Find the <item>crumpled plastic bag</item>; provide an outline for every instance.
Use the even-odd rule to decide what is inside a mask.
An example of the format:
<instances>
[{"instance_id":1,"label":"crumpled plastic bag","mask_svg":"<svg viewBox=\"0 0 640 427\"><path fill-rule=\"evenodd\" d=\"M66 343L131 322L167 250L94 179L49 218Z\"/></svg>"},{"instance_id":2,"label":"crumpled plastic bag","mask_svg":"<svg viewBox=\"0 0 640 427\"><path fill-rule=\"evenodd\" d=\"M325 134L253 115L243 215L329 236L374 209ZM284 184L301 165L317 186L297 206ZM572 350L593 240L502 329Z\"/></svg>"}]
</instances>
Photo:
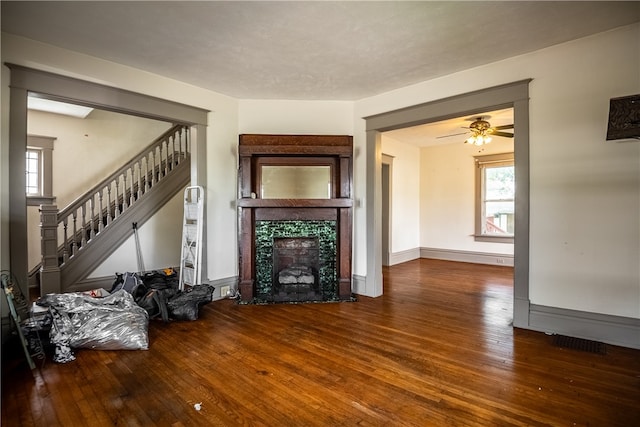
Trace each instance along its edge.
<instances>
[{"instance_id":1,"label":"crumpled plastic bag","mask_svg":"<svg viewBox=\"0 0 640 427\"><path fill-rule=\"evenodd\" d=\"M51 342L56 345L56 355L60 352L58 363L76 359L66 348L87 348L105 350L148 350L148 315L146 311L137 305L132 295L122 289L104 298L95 298L80 293L50 294L40 298L36 304L49 307L52 314L53 320L50 335Z\"/></svg>"}]
</instances>

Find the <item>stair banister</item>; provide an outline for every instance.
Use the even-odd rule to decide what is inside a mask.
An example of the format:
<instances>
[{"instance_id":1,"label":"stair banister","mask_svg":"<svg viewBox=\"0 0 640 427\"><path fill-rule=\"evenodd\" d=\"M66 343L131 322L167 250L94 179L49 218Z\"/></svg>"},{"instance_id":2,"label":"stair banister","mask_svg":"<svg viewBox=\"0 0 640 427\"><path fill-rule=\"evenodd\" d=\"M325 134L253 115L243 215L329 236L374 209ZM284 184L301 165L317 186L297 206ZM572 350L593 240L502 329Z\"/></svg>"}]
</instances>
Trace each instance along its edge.
<instances>
[{"instance_id":1,"label":"stair banister","mask_svg":"<svg viewBox=\"0 0 640 427\"><path fill-rule=\"evenodd\" d=\"M158 148L161 144L169 139L169 137L178 131L184 130L184 126L180 125L176 125L170 129L151 143L131 159L128 163L123 166L86 192L84 195L80 196L59 212L58 217L67 216L75 209L76 209L90 197L89 194L96 194L101 189L107 187L110 182L114 182L117 176L122 174L126 170L146 156L154 148Z\"/></svg>"},{"instance_id":2,"label":"stair banister","mask_svg":"<svg viewBox=\"0 0 640 427\"><path fill-rule=\"evenodd\" d=\"M172 170L178 163L187 158L189 150L188 127L181 125L175 125L149 144L129 161L57 213L58 233L63 240L60 252L61 264L65 263L114 221L139 198ZM102 203L105 190L107 199L106 207ZM69 218L73 221L71 230L69 230ZM45 255L51 257L50 252Z\"/></svg>"}]
</instances>

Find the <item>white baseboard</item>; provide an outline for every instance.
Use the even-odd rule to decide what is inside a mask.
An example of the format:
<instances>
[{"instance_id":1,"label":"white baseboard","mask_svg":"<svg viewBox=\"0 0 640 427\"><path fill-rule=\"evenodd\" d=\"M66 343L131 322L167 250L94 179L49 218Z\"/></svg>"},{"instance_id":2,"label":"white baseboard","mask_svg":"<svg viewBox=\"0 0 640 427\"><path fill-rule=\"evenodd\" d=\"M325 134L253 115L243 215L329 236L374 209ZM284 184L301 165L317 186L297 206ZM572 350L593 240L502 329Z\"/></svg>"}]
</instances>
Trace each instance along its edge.
<instances>
[{"instance_id":1,"label":"white baseboard","mask_svg":"<svg viewBox=\"0 0 640 427\"><path fill-rule=\"evenodd\" d=\"M477 252L456 250L431 248L426 248L422 247L420 250L420 258L427 258L461 262L505 266L514 267L514 255L481 252Z\"/></svg>"},{"instance_id":2,"label":"white baseboard","mask_svg":"<svg viewBox=\"0 0 640 427\"><path fill-rule=\"evenodd\" d=\"M528 329L534 330L551 334L556 334L591 340L629 348L640 349L640 319L631 318L552 307L531 304L530 309Z\"/></svg>"},{"instance_id":3,"label":"white baseboard","mask_svg":"<svg viewBox=\"0 0 640 427\"><path fill-rule=\"evenodd\" d=\"M391 253L389 256L389 264L390 266L406 262L417 259L421 257L420 248L415 248L407 250L398 252Z\"/></svg>"},{"instance_id":4,"label":"white baseboard","mask_svg":"<svg viewBox=\"0 0 640 427\"><path fill-rule=\"evenodd\" d=\"M221 295L222 287L228 287L232 295L236 295L238 288L238 276L232 276L230 277L213 280L209 280L208 284L214 287L213 299L214 301L227 298L227 295Z\"/></svg>"},{"instance_id":5,"label":"white baseboard","mask_svg":"<svg viewBox=\"0 0 640 427\"><path fill-rule=\"evenodd\" d=\"M353 274L352 277L352 293L360 295L366 295L366 277L364 276L357 275Z\"/></svg>"}]
</instances>

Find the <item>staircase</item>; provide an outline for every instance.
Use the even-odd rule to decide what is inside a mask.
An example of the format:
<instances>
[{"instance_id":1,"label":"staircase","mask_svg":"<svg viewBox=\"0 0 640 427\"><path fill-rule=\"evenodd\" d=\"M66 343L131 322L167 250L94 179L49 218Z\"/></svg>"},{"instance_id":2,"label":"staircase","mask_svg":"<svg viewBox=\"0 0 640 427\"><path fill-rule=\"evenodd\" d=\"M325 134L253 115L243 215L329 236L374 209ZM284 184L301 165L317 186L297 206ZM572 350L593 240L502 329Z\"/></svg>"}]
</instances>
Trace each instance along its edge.
<instances>
[{"instance_id":1,"label":"staircase","mask_svg":"<svg viewBox=\"0 0 640 427\"><path fill-rule=\"evenodd\" d=\"M107 259L116 248L132 236L132 223L136 222L140 226L190 182L190 151L189 127L176 125L155 140L123 166L60 211L53 205L41 205L42 261L38 269L41 293L77 291L87 289L86 278L100 263Z\"/></svg>"}]
</instances>

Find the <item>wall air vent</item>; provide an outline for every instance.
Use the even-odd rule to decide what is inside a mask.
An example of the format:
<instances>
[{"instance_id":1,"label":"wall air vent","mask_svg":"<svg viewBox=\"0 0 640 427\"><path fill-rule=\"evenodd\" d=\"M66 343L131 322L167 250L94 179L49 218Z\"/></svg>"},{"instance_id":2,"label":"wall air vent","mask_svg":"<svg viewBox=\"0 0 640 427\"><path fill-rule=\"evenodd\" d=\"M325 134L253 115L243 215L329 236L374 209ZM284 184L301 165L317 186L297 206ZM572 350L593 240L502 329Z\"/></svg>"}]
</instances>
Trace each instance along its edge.
<instances>
[{"instance_id":1,"label":"wall air vent","mask_svg":"<svg viewBox=\"0 0 640 427\"><path fill-rule=\"evenodd\" d=\"M610 101L607 134L606 140L612 140L627 139L631 138L640 140L640 95L634 95L625 97L613 98Z\"/></svg>"}]
</instances>

